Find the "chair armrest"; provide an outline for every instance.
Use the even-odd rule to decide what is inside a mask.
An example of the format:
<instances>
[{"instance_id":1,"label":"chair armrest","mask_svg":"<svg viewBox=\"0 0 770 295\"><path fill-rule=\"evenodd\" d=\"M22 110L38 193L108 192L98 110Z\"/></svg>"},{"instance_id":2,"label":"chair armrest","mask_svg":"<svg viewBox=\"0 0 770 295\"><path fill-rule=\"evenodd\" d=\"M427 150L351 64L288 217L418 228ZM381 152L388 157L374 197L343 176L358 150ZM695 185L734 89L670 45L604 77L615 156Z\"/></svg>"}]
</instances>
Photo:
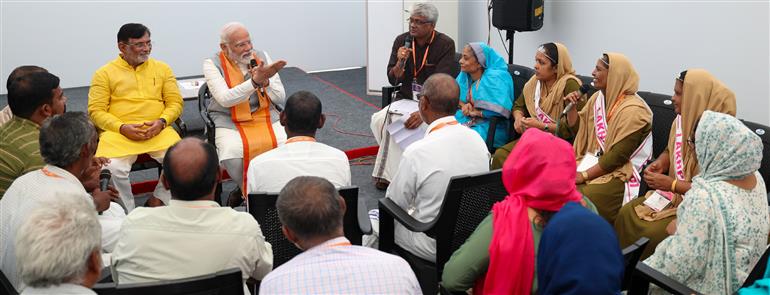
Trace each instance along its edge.
<instances>
[{"instance_id":1,"label":"chair armrest","mask_svg":"<svg viewBox=\"0 0 770 295\"><path fill-rule=\"evenodd\" d=\"M651 283L656 285L669 292L673 294L701 294L696 291L673 279L647 265L643 262L639 262L636 266L636 272L643 278Z\"/></svg>"},{"instance_id":2,"label":"chair armrest","mask_svg":"<svg viewBox=\"0 0 770 295\"><path fill-rule=\"evenodd\" d=\"M492 153L494 153L494 141L496 133L496 129L498 122L503 118L498 116L494 116L489 118L489 127L486 140L487 149Z\"/></svg>"},{"instance_id":3,"label":"chair armrest","mask_svg":"<svg viewBox=\"0 0 770 295\"><path fill-rule=\"evenodd\" d=\"M415 219L411 216L399 206L392 201L392 199L384 198L379 201L380 202L381 214L383 209L391 216L397 221L403 225L411 231L416 232L425 232L431 229L435 222L424 223L419 221Z\"/></svg>"},{"instance_id":4,"label":"chair armrest","mask_svg":"<svg viewBox=\"0 0 770 295\"><path fill-rule=\"evenodd\" d=\"M200 115L204 123L204 132L207 140L209 144L215 145L215 140L214 131L215 127L213 121L210 117L207 110L205 109L204 109L200 111Z\"/></svg>"},{"instance_id":5,"label":"chair armrest","mask_svg":"<svg viewBox=\"0 0 770 295\"><path fill-rule=\"evenodd\" d=\"M180 116L173 122L172 126L181 137L185 137L187 134L188 129L186 124Z\"/></svg>"},{"instance_id":6,"label":"chair armrest","mask_svg":"<svg viewBox=\"0 0 770 295\"><path fill-rule=\"evenodd\" d=\"M396 84L398 85L388 86L383 86L382 89L381 107L383 107L383 108L391 103L394 95L401 86L401 84Z\"/></svg>"}]
</instances>

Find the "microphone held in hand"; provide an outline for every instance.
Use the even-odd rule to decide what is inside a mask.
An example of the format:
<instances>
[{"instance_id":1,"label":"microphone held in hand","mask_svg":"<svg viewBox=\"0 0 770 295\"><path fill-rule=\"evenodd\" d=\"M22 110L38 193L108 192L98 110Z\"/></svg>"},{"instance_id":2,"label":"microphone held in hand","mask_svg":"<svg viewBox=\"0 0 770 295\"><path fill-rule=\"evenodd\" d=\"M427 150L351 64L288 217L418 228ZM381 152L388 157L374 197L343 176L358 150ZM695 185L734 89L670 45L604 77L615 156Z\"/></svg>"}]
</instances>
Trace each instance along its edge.
<instances>
[{"instance_id":1,"label":"microphone held in hand","mask_svg":"<svg viewBox=\"0 0 770 295\"><path fill-rule=\"evenodd\" d=\"M593 90L593 82L590 84L584 84L580 87L579 91L581 95L585 95L589 92ZM575 102L570 102L564 109L560 116L562 116L566 115L574 106Z\"/></svg>"},{"instance_id":2,"label":"microphone held in hand","mask_svg":"<svg viewBox=\"0 0 770 295\"><path fill-rule=\"evenodd\" d=\"M99 182L99 186L101 191L105 191L109 188L108 187L111 177L111 173L108 169L104 169L100 171Z\"/></svg>"},{"instance_id":3,"label":"microphone held in hand","mask_svg":"<svg viewBox=\"0 0 770 295\"><path fill-rule=\"evenodd\" d=\"M256 59L253 59L253 57L250 61L249 68L252 68L257 67L258 64L257 63Z\"/></svg>"},{"instance_id":4,"label":"microphone held in hand","mask_svg":"<svg viewBox=\"0 0 770 295\"><path fill-rule=\"evenodd\" d=\"M409 48L412 46L413 38L410 34L406 34L408 35L405 38L404 44L404 48L410 49ZM403 59L399 61L401 69L404 69L406 65L406 59Z\"/></svg>"}]
</instances>

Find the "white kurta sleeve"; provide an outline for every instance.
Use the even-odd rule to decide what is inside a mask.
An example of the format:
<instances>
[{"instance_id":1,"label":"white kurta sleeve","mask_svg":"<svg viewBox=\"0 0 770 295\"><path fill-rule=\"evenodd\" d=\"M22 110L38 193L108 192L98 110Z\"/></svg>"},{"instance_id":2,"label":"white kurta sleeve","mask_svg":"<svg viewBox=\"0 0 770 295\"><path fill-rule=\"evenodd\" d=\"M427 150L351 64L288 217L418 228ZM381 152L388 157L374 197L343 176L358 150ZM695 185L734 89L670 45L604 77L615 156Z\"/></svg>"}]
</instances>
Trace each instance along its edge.
<instances>
[{"instance_id":1,"label":"white kurta sleeve","mask_svg":"<svg viewBox=\"0 0 770 295\"><path fill-rule=\"evenodd\" d=\"M203 73L210 92L214 100L224 107L231 107L249 99L249 96L253 93L255 89L250 79L245 81L233 88L229 88L224 78L210 58L203 61ZM283 87L281 83L281 91L283 91Z\"/></svg>"}]
</instances>

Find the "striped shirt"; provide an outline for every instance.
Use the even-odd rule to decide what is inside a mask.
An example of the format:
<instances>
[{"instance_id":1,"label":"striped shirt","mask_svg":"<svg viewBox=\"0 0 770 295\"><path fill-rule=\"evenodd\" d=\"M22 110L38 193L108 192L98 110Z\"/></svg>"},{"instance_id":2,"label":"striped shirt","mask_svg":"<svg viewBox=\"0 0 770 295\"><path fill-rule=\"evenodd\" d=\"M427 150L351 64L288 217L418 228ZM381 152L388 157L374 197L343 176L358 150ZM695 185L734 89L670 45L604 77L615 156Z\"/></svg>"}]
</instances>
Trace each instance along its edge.
<instances>
[{"instance_id":1,"label":"striped shirt","mask_svg":"<svg viewBox=\"0 0 770 295\"><path fill-rule=\"evenodd\" d=\"M414 274L406 261L399 257L370 248L352 245L345 237L339 237L307 250L269 273L262 281L260 285L260 294L420 294L421 290Z\"/></svg>"},{"instance_id":2,"label":"striped shirt","mask_svg":"<svg viewBox=\"0 0 770 295\"><path fill-rule=\"evenodd\" d=\"M24 174L42 168L45 164L40 154L39 143L39 125L29 120L15 116L9 121L0 127L0 199L5 192L14 180Z\"/></svg>"}]
</instances>

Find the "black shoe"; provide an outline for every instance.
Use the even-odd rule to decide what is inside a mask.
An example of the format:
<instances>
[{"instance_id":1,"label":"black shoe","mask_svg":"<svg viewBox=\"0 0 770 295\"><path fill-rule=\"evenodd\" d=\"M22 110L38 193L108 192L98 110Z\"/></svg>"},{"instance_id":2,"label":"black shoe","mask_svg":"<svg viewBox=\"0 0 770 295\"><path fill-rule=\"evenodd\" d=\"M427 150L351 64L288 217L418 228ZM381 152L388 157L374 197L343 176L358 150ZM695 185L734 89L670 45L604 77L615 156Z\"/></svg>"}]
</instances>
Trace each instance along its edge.
<instances>
[{"instance_id":1,"label":"black shoe","mask_svg":"<svg viewBox=\"0 0 770 295\"><path fill-rule=\"evenodd\" d=\"M390 182L384 179L380 178L375 178L375 188L379 190L383 191L387 189L390 183Z\"/></svg>"},{"instance_id":2,"label":"black shoe","mask_svg":"<svg viewBox=\"0 0 770 295\"><path fill-rule=\"evenodd\" d=\"M238 207L242 205L244 201L240 188L236 188L230 192L227 201L227 205L232 208Z\"/></svg>"}]
</instances>

